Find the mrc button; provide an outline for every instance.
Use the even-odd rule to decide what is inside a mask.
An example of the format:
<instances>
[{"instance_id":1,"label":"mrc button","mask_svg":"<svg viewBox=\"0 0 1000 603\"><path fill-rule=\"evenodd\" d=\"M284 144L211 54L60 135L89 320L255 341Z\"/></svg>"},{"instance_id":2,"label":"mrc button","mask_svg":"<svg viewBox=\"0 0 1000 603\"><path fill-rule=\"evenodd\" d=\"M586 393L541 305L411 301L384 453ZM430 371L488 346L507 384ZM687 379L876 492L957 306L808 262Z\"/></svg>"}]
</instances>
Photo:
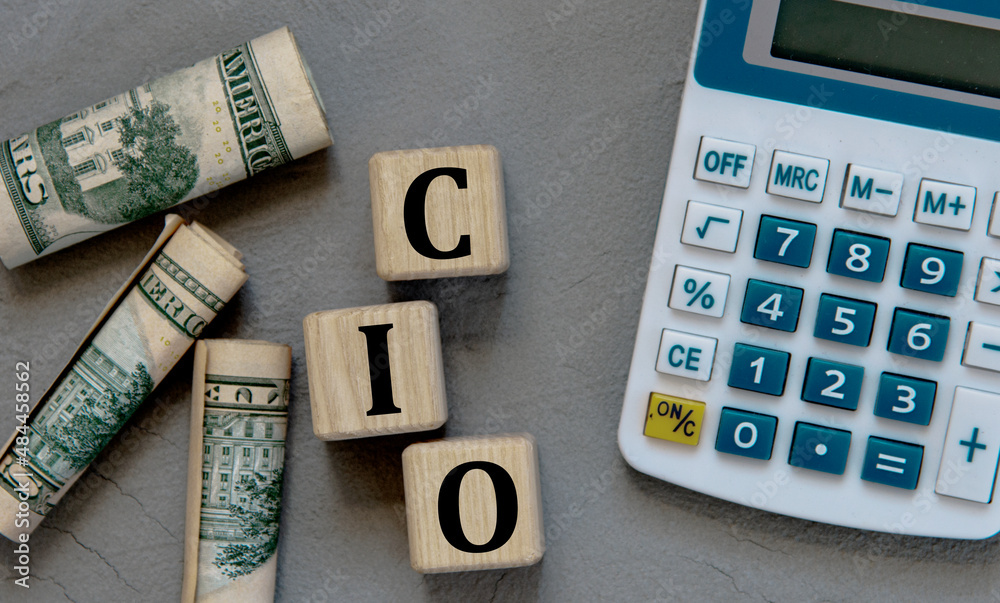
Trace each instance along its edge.
<instances>
[{"instance_id":1,"label":"mrc button","mask_svg":"<svg viewBox=\"0 0 1000 603\"><path fill-rule=\"evenodd\" d=\"M823 198L830 162L826 159L790 153L785 151L775 151L773 155L770 173L767 185L767 192L771 194L810 202L819 203Z\"/></svg>"},{"instance_id":2,"label":"mrc button","mask_svg":"<svg viewBox=\"0 0 1000 603\"><path fill-rule=\"evenodd\" d=\"M694 177L699 180L743 188L748 188L750 181L755 153L755 145L702 136L701 140Z\"/></svg>"}]
</instances>

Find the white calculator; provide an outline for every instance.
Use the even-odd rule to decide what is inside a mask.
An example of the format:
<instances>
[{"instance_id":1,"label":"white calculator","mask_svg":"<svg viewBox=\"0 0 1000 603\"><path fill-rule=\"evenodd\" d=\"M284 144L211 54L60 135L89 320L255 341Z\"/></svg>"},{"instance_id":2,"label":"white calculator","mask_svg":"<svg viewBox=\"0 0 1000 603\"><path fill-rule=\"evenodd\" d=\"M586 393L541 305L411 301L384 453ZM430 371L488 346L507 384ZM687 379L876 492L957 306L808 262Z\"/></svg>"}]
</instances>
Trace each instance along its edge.
<instances>
[{"instance_id":1,"label":"white calculator","mask_svg":"<svg viewBox=\"0 0 1000 603\"><path fill-rule=\"evenodd\" d=\"M664 196L619 429L619 446L628 463L644 473L713 496L776 513L866 530L951 538L985 538L1000 532L1000 501L995 488L1000 442L1000 122L1000 3L965 0L703 0Z\"/></svg>"}]
</instances>

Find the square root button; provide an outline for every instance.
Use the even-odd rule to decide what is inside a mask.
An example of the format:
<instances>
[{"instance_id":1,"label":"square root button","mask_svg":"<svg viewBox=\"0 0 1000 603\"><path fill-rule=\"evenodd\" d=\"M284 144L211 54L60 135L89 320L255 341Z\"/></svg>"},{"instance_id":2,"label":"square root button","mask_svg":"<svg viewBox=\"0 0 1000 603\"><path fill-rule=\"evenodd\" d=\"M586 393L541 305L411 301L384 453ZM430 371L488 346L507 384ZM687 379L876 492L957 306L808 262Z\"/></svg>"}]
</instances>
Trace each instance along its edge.
<instances>
[{"instance_id":1,"label":"square root button","mask_svg":"<svg viewBox=\"0 0 1000 603\"><path fill-rule=\"evenodd\" d=\"M717 345L716 339L668 329L664 329L662 333L656 366L656 371L661 373L675 375L701 381L708 381L711 376L714 357Z\"/></svg>"},{"instance_id":2,"label":"square root button","mask_svg":"<svg viewBox=\"0 0 1000 603\"><path fill-rule=\"evenodd\" d=\"M956 387L935 489L935 493L981 503L990 503L992 499L1000 449L1000 394L962 387Z\"/></svg>"}]
</instances>

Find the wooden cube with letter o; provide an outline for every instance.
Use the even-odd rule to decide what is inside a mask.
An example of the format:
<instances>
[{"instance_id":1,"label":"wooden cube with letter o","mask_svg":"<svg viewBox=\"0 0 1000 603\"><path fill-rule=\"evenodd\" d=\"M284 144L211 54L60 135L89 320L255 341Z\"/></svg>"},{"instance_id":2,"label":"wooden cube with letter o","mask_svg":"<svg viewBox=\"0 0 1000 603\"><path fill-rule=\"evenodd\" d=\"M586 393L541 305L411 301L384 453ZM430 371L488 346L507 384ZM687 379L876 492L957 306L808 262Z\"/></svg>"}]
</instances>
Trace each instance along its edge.
<instances>
[{"instance_id":1,"label":"wooden cube with letter o","mask_svg":"<svg viewBox=\"0 0 1000 603\"><path fill-rule=\"evenodd\" d=\"M499 153L495 147L486 145L378 152L369 160L369 171L377 273L387 281L493 274L504 272L510 266L502 171Z\"/></svg>"},{"instance_id":2,"label":"wooden cube with letter o","mask_svg":"<svg viewBox=\"0 0 1000 603\"><path fill-rule=\"evenodd\" d=\"M322 440L339 440L435 429L447 420L447 410L437 308L429 301L406 302L317 312L304 318L306 356L314 434Z\"/></svg>"},{"instance_id":3,"label":"wooden cube with letter o","mask_svg":"<svg viewBox=\"0 0 1000 603\"><path fill-rule=\"evenodd\" d=\"M411 445L403 451L404 488L411 563L414 569L422 573L432 573L518 567L537 563L545 552L537 448L534 438L527 434L453 438Z\"/></svg>"}]
</instances>

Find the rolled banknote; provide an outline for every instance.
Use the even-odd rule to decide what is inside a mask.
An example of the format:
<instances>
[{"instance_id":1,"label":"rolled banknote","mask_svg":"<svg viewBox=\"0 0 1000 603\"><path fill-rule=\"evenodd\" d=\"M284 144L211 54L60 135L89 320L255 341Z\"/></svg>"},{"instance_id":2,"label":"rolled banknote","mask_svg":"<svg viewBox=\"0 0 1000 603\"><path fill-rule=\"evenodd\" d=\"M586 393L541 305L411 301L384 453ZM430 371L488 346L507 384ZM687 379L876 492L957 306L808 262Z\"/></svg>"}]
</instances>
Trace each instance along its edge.
<instances>
[{"instance_id":1,"label":"rolled banknote","mask_svg":"<svg viewBox=\"0 0 1000 603\"><path fill-rule=\"evenodd\" d=\"M291 31L285 27L177 72L78 111L0 145L0 261L10 269L106 231L222 187L331 145L324 109Z\"/></svg>"},{"instance_id":2,"label":"rolled banknote","mask_svg":"<svg viewBox=\"0 0 1000 603\"><path fill-rule=\"evenodd\" d=\"M276 559L291 367L291 348L287 345L245 340L200 340L195 348L182 603L232 602L251 603L274 602Z\"/></svg>"},{"instance_id":3,"label":"rolled banknote","mask_svg":"<svg viewBox=\"0 0 1000 603\"><path fill-rule=\"evenodd\" d=\"M197 223L188 226L177 215L168 215L165 229L146 258L103 311L68 364L30 412L25 425L19 427L0 453L0 534L12 539L32 532L158 384L247 279L239 253L221 238Z\"/></svg>"}]
</instances>

